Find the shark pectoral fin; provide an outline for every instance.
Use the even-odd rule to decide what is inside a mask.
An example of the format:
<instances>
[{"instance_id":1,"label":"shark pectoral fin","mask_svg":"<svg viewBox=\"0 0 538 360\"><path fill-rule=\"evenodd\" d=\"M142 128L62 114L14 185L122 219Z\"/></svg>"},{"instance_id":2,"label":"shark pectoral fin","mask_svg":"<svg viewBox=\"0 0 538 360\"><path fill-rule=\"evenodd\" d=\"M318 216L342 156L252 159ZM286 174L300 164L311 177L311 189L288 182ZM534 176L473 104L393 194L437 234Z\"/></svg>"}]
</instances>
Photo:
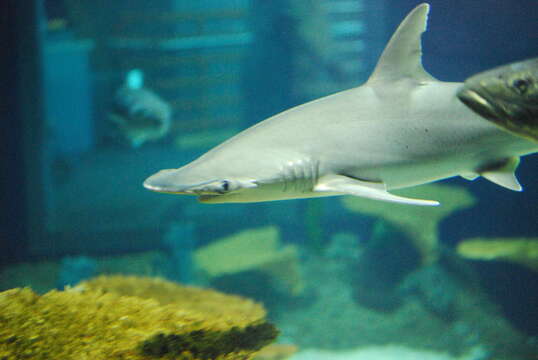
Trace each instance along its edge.
<instances>
[{"instance_id":1,"label":"shark pectoral fin","mask_svg":"<svg viewBox=\"0 0 538 360\"><path fill-rule=\"evenodd\" d=\"M337 174L323 176L314 187L314 192L329 192L338 193L344 195L352 195L377 200L415 205L427 205L432 206L439 205L438 201L416 199L403 197L392 194L386 191L384 184L359 180L342 175L335 175Z\"/></svg>"},{"instance_id":2,"label":"shark pectoral fin","mask_svg":"<svg viewBox=\"0 0 538 360\"><path fill-rule=\"evenodd\" d=\"M493 165L487 166L484 170L480 171L480 175L486 179L498 185L514 191L521 191L523 190L515 174L515 172L520 161L519 157L511 157Z\"/></svg>"}]
</instances>

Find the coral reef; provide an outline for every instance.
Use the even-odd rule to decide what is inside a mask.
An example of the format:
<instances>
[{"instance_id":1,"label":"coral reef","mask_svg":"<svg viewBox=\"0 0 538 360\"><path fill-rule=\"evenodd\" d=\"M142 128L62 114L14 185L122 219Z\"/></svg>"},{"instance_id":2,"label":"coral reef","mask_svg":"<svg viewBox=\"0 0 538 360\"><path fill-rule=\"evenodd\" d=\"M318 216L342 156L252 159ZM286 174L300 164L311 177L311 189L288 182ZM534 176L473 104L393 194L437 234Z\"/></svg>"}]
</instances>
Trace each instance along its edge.
<instances>
[{"instance_id":1,"label":"coral reef","mask_svg":"<svg viewBox=\"0 0 538 360\"><path fill-rule=\"evenodd\" d=\"M457 249L458 254L465 258L476 260L493 261L503 261L516 263L524 266L534 271L538 271L538 238L472 238L464 240L458 244Z\"/></svg>"},{"instance_id":2,"label":"coral reef","mask_svg":"<svg viewBox=\"0 0 538 360\"><path fill-rule=\"evenodd\" d=\"M457 294L460 289L454 276L449 273L439 262L438 263L423 267L409 275L400 286L400 292L408 296L412 296L418 299L425 308L435 315L446 321L451 321L455 315L455 309L457 306Z\"/></svg>"},{"instance_id":3,"label":"coral reef","mask_svg":"<svg viewBox=\"0 0 538 360\"><path fill-rule=\"evenodd\" d=\"M109 292L124 296L133 296L146 299L152 299L163 305L174 304L191 313L196 313L203 317L214 318L226 324L233 325L241 325L236 323L239 319L243 324L248 324L262 320L266 315L264 308L259 304L239 296L227 295L211 290L188 286L181 286L172 282L157 278L129 276L101 276L81 283L76 289ZM226 325L221 327L226 329Z\"/></svg>"},{"instance_id":4,"label":"coral reef","mask_svg":"<svg viewBox=\"0 0 538 360\"><path fill-rule=\"evenodd\" d=\"M249 360L255 352L275 339L277 332L275 328L264 320L264 311L262 307L246 299L219 294L214 291L182 287L162 280L145 278L100 277L83 283L75 288L64 291L51 291L41 296L26 288L17 288L0 293L0 358L5 360L38 359L146 360L160 358L184 360L208 359L231 360Z\"/></svg>"},{"instance_id":5,"label":"coral reef","mask_svg":"<svg viewBox=\"0 0 538 360\"><path fill-rule=\"evenodd\" d=\"M303 282L298 263L298 251L295 245L281 245L278 228L274 226L253 229L248 229L224 238L218 239L213 243L197 250L194 256L196 266L210 278L214 278L219 276L239 273L250 270L257 270L268 273L286 286L291 294L299 294L303 289Z\"/></svg>"},{"instance_id":6,"label":"coral reef","mask_svg":"<svg viewBox=\"0 0 538 360\"><path fill-rule=\"evenodd\" d=\"M229 354L260 350L264 344L269 342L276 337L276 330L270 323L261 323L260 324L250 325L242 329L234 327L226 331L216 331L198 330L192 331L186 334L167 334L159 333L143 341L140 346L142 354L154 357L184 357L189 353L193 358L210 359L216 359L225 354Z\"/></svg>"},{"instance_id":7,"label":"coral reef","mask_svg":"<svg viewBox=\"0 0 538 360\"><path fill-rule=\"evenodd\" d=\"M425 185L394 192L400 195L419 198L440 200L441 205L437 207L427 207L390 203L348 196L341 199L344 207L351 211L381 218L394 226L407 235L421 253L424 264L430 264L436 261L439 255L438 240L438 228L439 222L455 211L470 207L475 204L475 199L466 189L456 186L433 184Z\"/></svg>"},{"instance_id":8,"label":"coral reef","mask_svg":"<svg viewBox=\"0 0 538 360\"><path fill-rule=\"evenodd\" d=\"M272 313L272 318L282 331L281 341L293 343L303 349L312 348L341 351L364 346L396 344L409 347L448 352L456 357L477 346L483 346L494 355L494 359L522 359L536 351L527 337L514 329L476 283L465 278L465 274L455 276L456 271L446 271L448 266L437 268L422 267L422 271L410 274L413 278L401 299L400 305L392 311L378 311L357 303L354 298L354 274L348 268L354 257L347 260L339 256L335 257L330 250L326 255L305 254L302 264L306 288L304 293L309 295L310 302L295 308L285 305ZM363 247L360 242L346 241L350 247ZM392 265L381 260L387 267ZM365 287L364 292L372 290Z\"/></svg>"},{"instance_id":9,"label":"coral reef","mask_svg":"<svg viewBox=\"0 0 538 360\"><path fill-rule=\"evenodd\" d=\"M329 244L325 247L323 255L331 259L338 260L345 263L355 263L359 258L363 251L359 237L355 234L350 232L339 232L333 234L330 239Z\"/></svg>"},{"instance_id":10,"label":"coral reef","mask_svg":"<svg viewBox=\"0 0 538 360\"><path fill-rule=\"evenodd\" d=\"M407 275L418 267L421 261L421 255L412 242L393 226L385 221L379 220L374 225L373 232L369 241L364 244L361 255L353 265L351 272L353 280L352 284L354 299L363 306L380 311L394 311L403 301L399 288L401 283Z\"/></svg>"}]
</instances>

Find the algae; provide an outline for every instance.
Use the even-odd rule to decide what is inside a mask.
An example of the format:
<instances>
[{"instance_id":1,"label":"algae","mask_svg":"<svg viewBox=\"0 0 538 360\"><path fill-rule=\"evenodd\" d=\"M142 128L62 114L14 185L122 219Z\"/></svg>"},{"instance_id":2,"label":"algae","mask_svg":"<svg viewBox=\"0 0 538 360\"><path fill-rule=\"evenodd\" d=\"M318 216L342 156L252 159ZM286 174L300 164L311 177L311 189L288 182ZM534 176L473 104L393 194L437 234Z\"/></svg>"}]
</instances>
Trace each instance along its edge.
<instances>
[{"instance_id":1,"label":"algae","mask_svg":"<svg viewBox=\"0 0 538 360\"><path fill-rule=\"evenodd\" d=\"M409 197L440 200L441 205L436 207L422 206L413 206L405 204L390 203L373 200L347 196L342 199L344 207L351 211L381 218L397 228L407 235L421 253L424 264L430 264L436 261L439 255L438 225L445 218L456 211L470 207L476 203L474 198L464 187L435 184L427 184L417 187L394 192Z\"/></svg>"},{"instance_id":2,"label":"algae","mask_svg":"<svg viewBox=\"0 0 538 360\"><path fill-rule=\"evenodd\" d=\"M458 254L462 257L475 260L492 261L505 261L515 263L526 267L534 271L538 271L538 238L471 238L463 241L458 244L457 249Z\"/></svg>"},{"instance_id":3,"label":"algae","mask_svg":"<svg viewBox=\"0 0 538 360\"><path fill-rule=\"evenodd\" d=\"M182 286L175 283L158 278L115 275L117 276L100 276L82 283L75 289L81 289L113 293L124 296L133 296L145 299L153 299L161 305L177 305L183 310L200 316L212 321L224 323L219 328L225 329L229 326L242 326L265 319L266 312L263 306L251 300L238 296L221 293L217 291L191 286Z\"/></svg>"},{"instance_id":4,"label":"algae","mask_svg":"<svg viewBox=\"0 0 538 360\"><path fill-rule=\"evenodd\" d=\"M209 331L197 330L184 335L170 334L166 335L161 333L155 335L142 343L140 349L143 354L156 357L171 356L180 356L183 352L188 352L196 358L206 359L214 359L223 354L236 353L247 350L251 350L255 351L259 350L277 336L277 330L270 324L264 323L254 325L250 325L243 329L233 327L227 331Z\"/></svg>"},{"instance_id":5,"label":"algae","mask_svg":"<svg viewBox=\"0 0 538 360\"><path fill-rule=\"evenodd\" d=\"M248 229L217 240L213 243L197 250L194 256L196 266L211 279L219 276L239 273L251 270L258 270L269 274L286 285L290 293L295 295L301 293L304 287L299 267L299 259L297 246L291 245L283 245L280 240L280 236L278 228L274 226L269 226L260 228Z\"/></svg>"},{"instance_id":6,"label":"algae","mask_svg":"<svg viewBox=\"0 0 538 360\"><path fill-rule=\"evenodd\" d=\"M200 359L238 360L250 359L254 352L275 339L277 332L273 325L265 322L265 312L261 306L245 299L223 295L210 290L187 288L161 280L130 277L123 284L120 276L109 279L102 277L65 291L52 291L40 296L28 288L17 288L0 293L0 359L7 360L35 359L90 360L120 359L125 360L145 360L158 358L195 360ZM134 293L137 281L141 284L140 296L124 295ZM205 306L193 306L196 301L206 302ZM102 288L100 284L107 284L107 279L114 285ZM214 311L208 314L202 311L211 307ZM158 295L154 299L151 294L152 290ZM229 305L232 310L230 314L226 313ZM178 294L177 298L172 299L172 293ZM245 307L245 313L241 314L241 307ZM192 292L195 296L187 296Z\"/></svg>"}]
</instances>

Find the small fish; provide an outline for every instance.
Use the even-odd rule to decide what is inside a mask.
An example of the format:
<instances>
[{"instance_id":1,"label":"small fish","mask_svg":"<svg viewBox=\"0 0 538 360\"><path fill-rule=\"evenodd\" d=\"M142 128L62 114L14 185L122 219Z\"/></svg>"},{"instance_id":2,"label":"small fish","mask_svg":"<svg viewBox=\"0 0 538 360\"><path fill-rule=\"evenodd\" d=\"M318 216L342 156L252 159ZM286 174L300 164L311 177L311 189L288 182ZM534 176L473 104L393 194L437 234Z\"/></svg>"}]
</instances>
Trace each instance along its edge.
<instances>
[{"instance_id":1,"label":"small fish","mask_svg":"<svg viewBox=\"0 0 538 360\"><path fill-rule=\"evenodd\" d=\"M538 142L538 58L514 63L477 74L467 79L457 95L461 101L478 114L502 128L515 134Z\"/></svg>"},{"instance_id":2,"label":"small fish","mask_svg":"<svg viewBox=\"0 0 538 360\"><path fill-rule=\"evenodd\" d=\"M171 125L171 107L156 94L150 90L143 87L143 73L136 69L129 72L126 80L126 84L117 91L114 98L112 109L109 115L111 120L117 125L122 134L130 143L134 147L138 147L148 141L160 139L165 136L169 132Z\"/></svg>"},{"instance_id":3,"label":"small fish","mask_svg":"<svg viewBox=\"0 0 538 360\"><path fill-rule=\"evenodd\" d=\"M438 205L438 201L409 198L393 194L391 190L423 184L459 175L470 180L480 176L511 190L522 191L514 173L521 156L538 151L538 144L510 134L485 121L459 101L455 94L463 83L442 82L432 77L422 66L421 35L425 30L429 5L424 3L415 8L404 20L391 38L368 81L361 86L334 94L290 109L254 125L214 148L192 162L177 169L162 170L145 180L144 185L147 189L158 192L194 195L203 203L255 202L341 195L350 195L392 202L419 205Z\"/></svg>"}]
</instances>

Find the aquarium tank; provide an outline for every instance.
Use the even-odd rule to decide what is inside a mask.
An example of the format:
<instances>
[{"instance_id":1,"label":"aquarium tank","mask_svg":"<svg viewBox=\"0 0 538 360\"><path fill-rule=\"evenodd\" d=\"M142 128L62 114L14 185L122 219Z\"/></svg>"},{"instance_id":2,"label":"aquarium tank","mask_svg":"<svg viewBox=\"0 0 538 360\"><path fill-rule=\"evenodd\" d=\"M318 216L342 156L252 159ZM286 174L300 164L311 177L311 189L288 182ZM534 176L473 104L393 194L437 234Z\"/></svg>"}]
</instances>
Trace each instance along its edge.
<instances>
[{"instance_id":1,"label":"aquarium tank","mask_svg":"<svg viewBox=\"0 0 538 360\"><path fill-rule=\"evenodd\" d=\"M538 3L534 0L431 1L391 0L27 0L2 3L2 141L2 235L0 239L0 359L191 360L370 360L374 359L477 360L538 360L538 60L538 54Z\"/></svg>"}]
</instances>

